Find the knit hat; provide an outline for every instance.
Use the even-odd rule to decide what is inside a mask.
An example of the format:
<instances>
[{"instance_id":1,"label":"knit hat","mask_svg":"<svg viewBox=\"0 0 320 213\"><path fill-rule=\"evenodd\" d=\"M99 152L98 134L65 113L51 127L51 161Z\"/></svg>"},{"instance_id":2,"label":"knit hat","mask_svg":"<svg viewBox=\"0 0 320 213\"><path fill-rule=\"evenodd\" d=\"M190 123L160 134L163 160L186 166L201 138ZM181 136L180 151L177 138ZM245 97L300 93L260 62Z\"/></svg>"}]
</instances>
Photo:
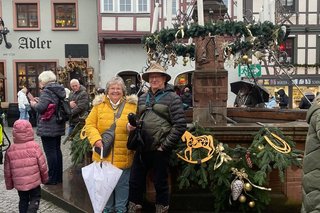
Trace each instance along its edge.
<instances>
[{"instance_id":1,"label":"knit hat","mask_svg":"<svg viewBox=\"0 0 320 213\"><path fill-rule=\"evenodd\" d=\"M149 74L152 73L159 73L165 76L166 76L166 82L170 81L171 77L170 75L166 73L165 69L159 64L158 63L155 63L151 64L151 65L146 72L142 74L142 79L147 82L149 82Z\"/></svg>"}]
</instances>

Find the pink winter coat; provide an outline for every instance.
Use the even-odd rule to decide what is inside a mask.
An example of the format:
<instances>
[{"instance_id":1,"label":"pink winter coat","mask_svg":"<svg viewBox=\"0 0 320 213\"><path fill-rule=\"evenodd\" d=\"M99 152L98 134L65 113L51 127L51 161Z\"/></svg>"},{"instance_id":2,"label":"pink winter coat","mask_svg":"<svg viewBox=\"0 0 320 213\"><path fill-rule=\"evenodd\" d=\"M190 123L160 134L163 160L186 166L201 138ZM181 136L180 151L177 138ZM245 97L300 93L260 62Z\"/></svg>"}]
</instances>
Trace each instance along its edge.
<instances>
[{"instance_id":1,"label":"pink winter coat","mask_svg":"<svg viewBox=\"0 0 320 213\"><path fill-rule=\"evenodd\" d=\"M14 123L12 132L13 136L13 143L10 147L5 153L4 170L6 189L9 190L14 188L20 191L27 191L47 182L48 180L48 171L45 157L39 145L34 140L34 132L31 125L29 121L23 120L18 120Z\"/></svg>"}]
</instances>

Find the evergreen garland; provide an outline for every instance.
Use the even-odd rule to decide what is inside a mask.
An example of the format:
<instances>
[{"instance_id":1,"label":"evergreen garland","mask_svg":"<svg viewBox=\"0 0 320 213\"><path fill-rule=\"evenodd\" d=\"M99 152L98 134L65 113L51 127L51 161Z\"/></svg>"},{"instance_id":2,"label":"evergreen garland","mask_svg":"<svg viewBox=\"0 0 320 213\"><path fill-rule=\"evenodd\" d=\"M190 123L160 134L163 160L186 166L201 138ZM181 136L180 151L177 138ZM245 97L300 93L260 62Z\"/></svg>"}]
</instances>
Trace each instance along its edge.
<instances>
[{"instance_id":1,"label":"evergreen garland","mask_svg":"<svg viewBox=\"0 0 320 213\"><path fill-rule=\"evenodd\" d=\"M158 32L146 35L142 38L142 42L147 51L152 50L160 52L173 52L178 56L189 56L192 60L194 57L194 44L188 44L182 40L184 39L204 37L209 35L212 36L218 35L225 36L225 35L235 37L235 42L230 45L232 53L240 52L244 54L252 49L264 49L271 46L276 42L279 43L283 42L284 37L284 33L279 26L267 21L262 23L260 22L252 24L247 24L243 22L229 21L219 21L215 23L211 22L202 26L195 23L188 26L177 26L171 29L162 29ZM243 36L248 39L245 40L241 39Z\"/></svg>"},{"instance_id":2,"label":"evergreen garland","mask_svg":"<svg viewBox=\"0 0 320 213\"><path fill-rule=\"evenodd\" d=\"M70 151L71 158L71 162L72 162L74 166L76 166L82 163L83 163L84 159L92 149L91 145L88 140L87 137L85 139L81 139L80 136L81 131L83 126L80 128L79 126L79 128L75 135L72 139L70 148L71 152Z\"/></svg>"},{"instance_id":3,"label":"evergreen garland","mask_svg":"<svg viewBox=\"0 0 320 213\"><path fill-rule=\"evenodd\" d=\"M193 189L199 187L205 189L209 189L212 193L214 197L214 212L220 212L226 210L236 210L244 212L263 212L266 207L270 202L270 193L266 190L262 190L253 186L251 191L243 191L242 193L246 198L246 202L233 201L231 194L231 185L236 177L231 171L232 168L239 170L243 169L248 176L248 180L254 185L263 187L267 182L268 174L274 169L279 169L280 182L284 182L284 170L293 165L301 166L299 159L302 155L302 151L294 149L295 143L289 138L284 136L281 130L274 128L269 128L269 132L275 133L287 142L293 150L287 154L280 153L275 150L265 142L263 135L267 134L266 128L262 128L255 136L252 143L249 147L243 147L239 145L233 148L225 144L223 145L225 153L232 157L232 161L225 162L214 171L214 167L216 160L216 155L207 162L200 164L190 164L180 160L175 156L171 157L172 165L179 170L177 182L180 190L185 189ZM189 131L195 136L206 135L213 135L211 130L197 126ZM201 159L207 157L207 150L201 148L192 150L192 159ZM186 145L181 141L176 152L182 155ZM254 207L248 205L250 200L255 202ZM252 164L248 163L248 154L249 153ZM243 179L244 183L248 183L247 179ZM219 143L216 139L215 146ZM258 146L262 144L264 147Z\"/></svg>"}]
</instances>

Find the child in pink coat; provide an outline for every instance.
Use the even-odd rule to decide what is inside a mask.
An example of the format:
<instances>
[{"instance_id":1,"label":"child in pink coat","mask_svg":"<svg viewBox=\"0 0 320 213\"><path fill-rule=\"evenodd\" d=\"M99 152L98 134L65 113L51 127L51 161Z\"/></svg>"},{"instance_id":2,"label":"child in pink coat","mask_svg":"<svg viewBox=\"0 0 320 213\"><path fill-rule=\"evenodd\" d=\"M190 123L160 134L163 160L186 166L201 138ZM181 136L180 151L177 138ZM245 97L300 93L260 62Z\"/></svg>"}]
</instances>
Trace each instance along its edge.
<instances>
[{"instance_id":1,"label":"child in pink coat","mask_svg":"<svg viewBox=\"0 0 320 213\"><path fill-rule=\"evenodd\" d=\"M13 136L13 143L5 153L4 170L6 189L10 190L14 188L18 190L19 199L19 213L32 213L38 211L41 195L41 191L40 184L48 182L48 171L45 157L38 143L34 142L34 132L29 121L25 120L18 120L14 123L12 132Z\"/></svg>"}]
</instances>

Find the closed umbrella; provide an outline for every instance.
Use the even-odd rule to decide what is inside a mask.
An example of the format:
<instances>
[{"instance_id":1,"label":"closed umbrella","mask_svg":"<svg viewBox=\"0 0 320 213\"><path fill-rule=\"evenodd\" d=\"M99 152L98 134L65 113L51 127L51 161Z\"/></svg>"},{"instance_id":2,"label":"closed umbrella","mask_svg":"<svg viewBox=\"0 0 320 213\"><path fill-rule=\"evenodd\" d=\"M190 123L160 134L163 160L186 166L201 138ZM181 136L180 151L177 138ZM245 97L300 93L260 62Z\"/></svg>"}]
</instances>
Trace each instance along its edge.
<instances>
[{"instance_id":1,"label":"closed umbrella","mask_svg":"<svg viewBox=\"0 0 320 213\"><path fill-rule=\"evenodd\" d=\"M82 174L89 196L95 213L101 213L103 210L110 196L118 182L122 173L122 170L114 166L108 162L94 162L82 168Z\"/></svg>"}]
</instances>

